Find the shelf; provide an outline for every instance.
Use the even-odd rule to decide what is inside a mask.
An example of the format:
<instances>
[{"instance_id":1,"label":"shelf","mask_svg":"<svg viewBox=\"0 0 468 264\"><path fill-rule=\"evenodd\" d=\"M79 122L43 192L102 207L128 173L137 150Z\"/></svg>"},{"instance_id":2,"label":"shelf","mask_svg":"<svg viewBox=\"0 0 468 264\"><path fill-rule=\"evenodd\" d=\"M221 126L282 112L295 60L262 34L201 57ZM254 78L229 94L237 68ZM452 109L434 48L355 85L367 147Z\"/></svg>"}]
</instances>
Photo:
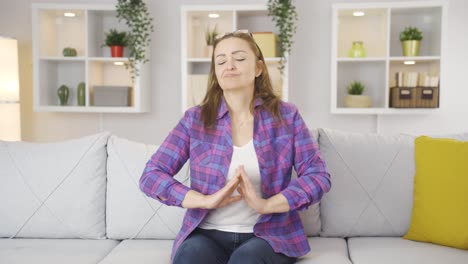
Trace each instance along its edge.
<instances>
[{"instance_id":1,"label":"shelf","mask_svg":"<svg viewBox=\"0 0 468 264\"><path fill-rule=\"evenodd\" d=\"M398 57L390 57L390 61L438 61L440 60L440 56L419 56L415 57L411 56L400 56Z\"/></svg>"},{"instance_id":2,"label":"shelf","mask_svg":"<svg viewBox=\"0 0 468 264\"><path fill-rule=\"evenodd\" d=\"M362 41L366 51L366 55L369 57L381 57L386 56L387 42L388 44L386 31L388 19L387 10L382 8L376 9L369 8L364 10L366 15L361 17L352 16L354 11L360 11L363 9L358 9L342 10L338 11L338 17L337 19L339 24L338 33L338 40L337 53L339 58L347 57L352 45L353 41Z\"/></svg>"},{"instance_id":3,"label":"shelf","mask_svg":"<svg viewBox=\"0 0 468 264\"><path fill-rule=\"evenodd\" d=\"M133 83L130 71L124 66L128 59L128 51L124 48L124 58L111 58L109 47L103 46L105 39L105 35L111 28L120 31L128 31L128 27L117 19L114 5L106 4L95 5L91 4L48 4L32 3L33 43L33 68L34 82L33 86L34 102L34 111L55 112L88 112L125 113L139 113L149 111L149 100L148 91L150 84L149 76L150 72L150 62L139 66L140 74ZM106 86L99 91L113 87L117 87L116 90L105 90L108 92L103 98L114 98L114 101L107 99L106 103L114 105L121 105L116 101L120 98L123 103L122 89L117 86L124 87L130 91L127 96L129 103L121 106L94 106L94 91L96 86ZM62 85L67 85L70 91L67 106L60 106L56 90ZM85 106L77 106L77 87L80 82L85 83ZM77 57L65 57L62 53L63 47L74 47L77 51ZM65 12L75 12L75 17L64 17ZM115 65L121 61L123 65Z\"/></svg>"},{"instance_id":4,"label":"shelf","mask_svg":"<svg viewBox=\"0 0 468 264\"><path fill-rule=\"evenodd\" d=\"M188 57L187 62L192 63L211 63L211 58L210 58L204 57L206 58L189 58ZM269 58L265 58L265 62L268 63L275 63L280 62L281 58L277 57L267 57Z\"/></svg>"},{"instance_id":5,"label":"shelf","mask_svg":"<svg viewBox=\"0 0 468 264\"><path fill-rule=\"evenodd\" d=\"M390 108L390 88L396 85L396 72L404 72L405 79L411 71L411 80L416 80L413 76L424 72L429 77L437 77L443 81L443 72L441 65L443 57L442 45L444 36L443 31L447 22L445 17L446 4L442 2L386 2L384 3L343 3L333 4L332 25L331 88L331 113L339 114L423 114L436 112L437 108L422 109L418 108ZM407 57L403 55L399 34L407 26L417 26L423 33L419 56ZM371 108L347 108L344 101L347 94L347 86L353 81L359 81L365 85L364 94L371 97L373 103ZM367 57L357 58L349 58L349 51L353 41L363 41ZM439 86L439 92L442 97L445 90L442 82ZM363 11L365 16L353 16L354 11ZM436 81L438 78L421 78L421 80ZM410 60L415 64L404 64Z\"/></svg>"},{"instance_id":6,"label":"shelf","mask_svg":"<svg viewBox=\"0 0 468 264\"><path fill-rule=\"evenodd\" d=\"M38 47L39 56L46 56L57 57L62 56L63 49L66 47L70 47L75 48L77 52L77 56L85 56L86 54L85 31L85 12L82 10L61 8L50 10L42 10L37 14L38 18L38 23L34 25L39 28L40 34L37 34ZM76 17L65 17L64 13L74 13Z\"/></svg>"},{"instance_id":7,"label":"shelf","mask_svg":"<svg viewBox=\"0 0 468 264\"><path fill-rule=\"evenodd\" d=\"M338 109L334 109L333 113L336 114L363 114L367 115L372 114L401 114L405 115L412 114L432 114L437 112L440 110L437 108L382 108L336 108Z\"/></svg>"},{"instance_id":8,"label":"shelf","mask_svg":"<svg viewBox=\"0 0 468 264\"><path fill-rule=\"evenodd\" d=\"M382 62L386 61L386 59L385 57L367 57L363 58L338 58L337 61L340 62L365 62L382 61Z\"/></svg>"},{"instance_id":9,"label":"shelf","mask_svg":"<svg viewBox=\"0 0 468 264\"><path fill-rule=\"evenodd\" d=\"M420 56L440 56L441 52L442 12L442 6L422 6L415 8L391 8L390 49L390 56L402 56L402 51L399 36L400 32L407 26L417 27L423 34L423 39L421 43L420 52Z\"/></svg>"},{"instance_id":10,"label":"shelf","mask_svg":"<svg viewBox=\"0 0 468 264\"><path fill-rule=\"evenodd\" d=\"M181 9L181 39L182 75L181 73L182 93L182 112L190 107L200 103L204 97L207 84L207 78L211 65L211 59L207 54L205 50L205 33L208 26L211 30L216 24L219 33L232 32L239 29L247 29L251 32L275 32L276 28L268 14L267 5L184 5ZM287 64L283 76L282 76L278 69L281 58L277 57L268 57L264 59L267 65L274 91L286 102L288 99L288 79ZM219 18L209 18L208 14L218 14Z\"/></svg>"}]
</instances>

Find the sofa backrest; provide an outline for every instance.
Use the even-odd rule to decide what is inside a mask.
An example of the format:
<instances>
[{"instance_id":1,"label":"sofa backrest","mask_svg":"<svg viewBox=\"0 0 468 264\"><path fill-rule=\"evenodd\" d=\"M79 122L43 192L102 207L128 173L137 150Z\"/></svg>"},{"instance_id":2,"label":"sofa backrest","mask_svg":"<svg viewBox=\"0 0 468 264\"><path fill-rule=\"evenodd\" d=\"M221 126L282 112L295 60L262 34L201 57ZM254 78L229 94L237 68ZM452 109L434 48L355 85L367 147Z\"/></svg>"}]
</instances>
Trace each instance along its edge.
<instances>
[{"instance_id":1,"label":"sofa backrest","mask_svg":"<svg viewBox=\"0 0 468 264\"><path fill-rule=\"evenodd\" d=\"M110 133L101 133L95 135L54 143L0 142L0 237L17 238L81 238L96 239L105 238L105 208L107 141Z\"/></svg>"},{"instance_id":2,"label":"sofa backrest","mask_svg":"<svg viewBox=\"0 0 468 264\"><path fill-rule=\"evenodd\" d=\"M152 155L157 150L158 146L154 145L148 145L132 141L114 136L110 136L107 148L108 152L107 175L107 204L106 209L107 231L107 237L114 239L174 239L182 225L182 221L185 209L177 207L169 207L145 195L139 188L139 181L146 163ZM187 167L188 161L185 166L181 169L175 177L178 180L189 186L189 180Z\"/></svg>"},{"instance_id":3,"label":"sofa backrest","mask_svg":"<svg viewBox=\"0 0 468 264\"><path fill-rule=\"evenodd\" d=\"M158 147L128 140L114 136L110 136L107 148L108 153L107 172L107 204L106 209L107 237L114 239L174 239L182 224L185 209L167 206L145 195L139 188L139 180L146 163ZM305 227L306 233L311 236L320 234L320 217L319 204L315 204L308 209L300 213ZM175 177L189 187L189 163L188 161ZM315 130L311 132L317 139L319 133Z\"/></svg>"}]
</instances>

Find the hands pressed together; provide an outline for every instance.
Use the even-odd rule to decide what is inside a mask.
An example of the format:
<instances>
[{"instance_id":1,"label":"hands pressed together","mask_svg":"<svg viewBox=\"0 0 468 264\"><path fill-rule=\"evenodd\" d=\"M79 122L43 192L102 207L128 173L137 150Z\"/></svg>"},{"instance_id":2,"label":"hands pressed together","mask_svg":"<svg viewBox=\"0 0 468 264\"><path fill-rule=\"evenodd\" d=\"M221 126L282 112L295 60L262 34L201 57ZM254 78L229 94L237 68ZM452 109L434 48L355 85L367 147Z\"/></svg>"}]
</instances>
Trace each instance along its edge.
<instances>
[{"instance_id":1,"label":"hands pressed together","mask_svg":"<svg viewBox=\"0 0 468 264\"><path fill-rule=\"evenodd\" d=\"M212 209L221 208L237 201L244 200L248 206L255 210L257 213L262 214L285 212L289 211L289 205L287 199L281 194L274 195L268 199L265 199L257 195L253 185L246 173L244 166L240 165L235 171L235 176L228 181L225 186L216 192L210 195L204 195L192 190L188 192L181 205L186 208L197 208ZM240 195L232 195L236 189Z\"/></svg>"}]
</instances>

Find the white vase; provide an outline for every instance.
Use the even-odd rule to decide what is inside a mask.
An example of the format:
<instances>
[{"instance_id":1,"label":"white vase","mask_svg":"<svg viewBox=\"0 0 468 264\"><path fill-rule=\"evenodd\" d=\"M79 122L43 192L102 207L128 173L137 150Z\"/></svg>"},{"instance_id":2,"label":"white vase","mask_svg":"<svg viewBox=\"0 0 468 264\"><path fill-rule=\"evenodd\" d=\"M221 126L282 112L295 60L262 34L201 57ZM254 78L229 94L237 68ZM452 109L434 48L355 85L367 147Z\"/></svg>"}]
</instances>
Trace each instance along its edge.
<instances>
[{"instance_id":1,"label":"white vase","mask_svg":"<svg viewBox=\"0 0 468 264\"><path fill-rule=\"evenodd\" d=\"M345 106L348 107L361 108L370 107L372 106L372 102L370 97L365 95L347 95L345 99Z\"/></svg>"}]
</instances>

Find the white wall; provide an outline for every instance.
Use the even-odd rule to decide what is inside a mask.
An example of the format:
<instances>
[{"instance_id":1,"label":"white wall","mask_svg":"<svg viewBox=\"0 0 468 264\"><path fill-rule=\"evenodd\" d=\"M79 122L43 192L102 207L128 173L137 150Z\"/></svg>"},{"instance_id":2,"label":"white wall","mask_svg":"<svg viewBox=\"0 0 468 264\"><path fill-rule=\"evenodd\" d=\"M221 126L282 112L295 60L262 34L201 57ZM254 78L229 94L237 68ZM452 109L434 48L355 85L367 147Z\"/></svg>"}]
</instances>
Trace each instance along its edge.
<instances>
[{"instance_id":1,"label":"white wall","mask_svg":"<svg viewBox=\"0 0 468 264\"><path fill-rule=\"evenodd\" d=\"M465 27L468 23L468 5L466 0L449 0L447 43L445 58L445 84L441 100L443 107L439 113L422 115L333 115L329 113L330 91L331 4L338 2L371 2L367 1L295 0L300 19L293 49L290 59L290 101L297 105L310 128L319 127L327 127L352 131L391 133L442 133L468 131L468 83L465 76L468 72L468 35ZM26 0L7 1L0 2L0 34L17 38L19 42L22 125L23 140L34 141L51 141L76 137L97 132L102 129L133 140L157 144L162 141L181 116L180 59L180 6L184 4L233 4L267 3L265 0L228 0L224 1L168 0L149 0L150 11L154 17L156 31L153 36L151 61L152 65L151 112L143 114L45 113L33 113L32 108L32 62L31 39L31 3L67 2L71 3L82 2L114 3L114 0L87 1L65 0L60 1Z\"/></svg>"}]
</instances>

